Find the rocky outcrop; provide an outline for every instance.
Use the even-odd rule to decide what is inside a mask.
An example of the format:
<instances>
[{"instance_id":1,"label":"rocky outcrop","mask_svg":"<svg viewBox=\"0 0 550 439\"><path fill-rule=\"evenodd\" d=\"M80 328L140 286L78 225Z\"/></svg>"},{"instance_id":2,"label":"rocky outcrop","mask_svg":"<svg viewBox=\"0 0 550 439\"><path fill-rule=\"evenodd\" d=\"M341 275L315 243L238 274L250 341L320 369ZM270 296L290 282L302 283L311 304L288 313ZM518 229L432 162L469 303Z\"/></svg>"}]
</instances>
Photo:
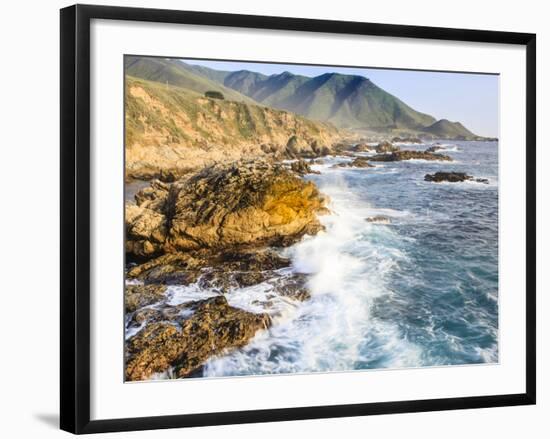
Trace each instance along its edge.
<instances>
[{"instance_id":1,"label":"rocky outcrop","mask_svg":"<svg viewBox=\"0 0 550 439\"><path fill-rule=\"evenodd\" d=\"M308 287L307 288L308 275L301 273L295 273L290 276L282 276L271 281L274 287L274 290L280 295L298 301L305 301L311 299L311 294Z\"/></svg>"},{"instance_id":2,"label":"rocky outcrop","mask_svg":"<svg viewBox=\"0 0 550 439\"><path fill-rule=\"evenodd\" d=\"M132 279L137 279L147 284L154 283L184 285L197 282L204 288L210 288L225 292L232 287L242 287L257 284L275 276L275 271L290 265L290 260L279 255L275 251L268 249L251 249L236 251L229 250L216 252L205 249L201 250L167 254L133 267L128 271L127 276Z\"/></svg>"},{"instance_id":3,"label":"rocky outcrop","mask_svg":"<svg viewBox=\"0 0 550 439\"><path fill-rule=\"evenodd\" d=\"M371 161L389 162L416 159L436 161L452 161L452 158L446 155L427 152L423 151L418 151L405 150L384 154L379 154L368 159Z\"/></svg>"},{"instance_id":4,"label":"rocky outcrop","mask_svg":"<svg viewBox=\"0 0 550 439\"><path fill-rule=\"evenodd\" d=\"M489 183L488 179L479 178L475 178L463 172L437 172L433 174L426 174L424 178L425 181L434 182L456 182L473 181L481 183L488 184Z\"/></svg>"},{"instance_id":5,"label":"rocky outcrop","mask_svg":"<svg viewBox=\"0 0 550 439\"><path fill-rule=\"evenodd\" d=\"M370 223L377 224L391 224L391 220L390 217L383 215L374 215L376 216L371 216L366 218L366 221Z\"/></svg>"},{"instance_id":6,"label":"rocky outcrop","mask_svg":"<svg viewBox=\"0 0 550 439\"><path fill-rule=\"evenodd\" d=\"M319 158L315 159L310 159L309 161L309 165L321 165L325 163L325 161L323 159Z\"/></svg>"},{"instance_id":7,"label":"rocky outcrop","mask_svg":"<svg viewBox=\"0 0 550 439\"><path fill-rule=\"evenodd\" d=\"M126 287L125 306L127 315L126 376L127 380L144 380L156 373L173 372L177 378L199 373L203 364L211 357L245 345L259 329L269 326L270 320L267 314L255 314L229 306L225 298L239 288L265 283L273 297L284 296L286 300L301 301L309 299L310 293L307 287L307 276L280 269L290 267L290 261L269 246L289 246L307 233L314 234L323 228L316 215L326 211L326 199L311 182L306 182L297 175L311 168L300 160L294 170L285 165L256 160L215 165L185 176L172 183L154 181L135 195L135 202L126 205L126 226L128 266L127 278L133 282ZM196 284L199 289L220 295L211 299L172 305L171 300L174 289L167 290L167 286Z\"/></svg>"},{"instance_id":8,"label":"rocky outcrop","mask_svg":"<svg viewBox=\"0 0 550 439\"><path fill-rule=\"evenodd\" d=\"M375 147L367 143L359 143L353 147L353 151L356 152L374 152L375 148Z\"/></svg>"},{"instance_id":9,"label":"rocky outcrop","mask_svg":"<svg viewBox=\"0 0 550 439\"><path fill-rule=\"evenodd\" d=\"M215 166L207 168L185 180L178 181L172 185L168 200L167 210L170 217L170 227L165 248L167 252L205 248L218 248L251 245L287 245L298 240L305 234L315 234L322 228L315 214L324 210L326 201L313 183L304 181L283 167L265 162L240 162L236 164Z\"/></svg>"},{"instance_id":10,"label":"rocky outcrop","mask_svg":"<svg viewBox=\"0 0 550 439\"><path fill-rule=\"evenodd\" d=\"M125 308L126 312L133 312L145 306L150 305L163 299L166 288L164 285L127 285L125 291Z\"/></svg>"},{"instance_id":11,"label":"rocky outcrop","mask_svg":"<svg viewBox=\"0 0 550 439\"><path fill-rule=\"evenodd\" d=\"M394 145L390 142L386 141L382 141L384 142L380 142L375 148L375 151L380 154L383 153L389 153L399 151L400 149L398 146Z\"/></svg>"},{"instance_id":12,"label":"rocky outcrop","mask_svg":"<svg viewBox=\"0 0 550 439\"><path fill-rule=\"evenodd\" d=\"M159 212L163 211L170 187L170 185L159 180L153 180L148 187L146 187L137 192L134 198L137 205L143 208L148 208Z\"/></svg>"},{"instance_id":13,"label":"rocky outcrop","mask_svg":"<svg viewBox=\"0 0 550 439\"><path fill-rule=\"evenodd\" d=\"M291 163L290 165L290 169L297 174L301 176L308 174L320 174L320 172L312 170L309 164L303 160L301 159L299 160Z\"/></svg>"},{"instance_id":14,"label":"rocky outcrop","mask_svg":"<svg viewBox=\"0 0 550 439\"><path fill-rule=\"evenodd\" d=\"M335 165L332 167L343 167L362 168L370 168L375 166L373 165L368 162L369 158L362 157L358 157L353 160L348 162L342 162Z\"/></svg>"},{"instance_id":15,"label":"rocky outcrop","mask_svg":"<svg viewBox=\"0 0 550 439\"><path fill-rule=\"evenodd\" d=\"M216 297L195 303L188 308L192 315L176 324L169 322L151 323L126 343L126 379L131 381L146 380L153 374L163 372L172 368L176 377L185 377L198 370L210 357L232 349L244 346L259 330L268 328L272 322L267 314L255 314L229 306L224 296Z\"/></svg>"},{"instance_id":16,"label":"rocky outcrop","mask_svg":"<svg viewBox=\"0 0 550 439\"><path fill-rule=\"evenodd\" d=\"M322 227L317 218L317 214L325 212L326 199L317 189L313 183L304 181L283 166L261 161L249 161L208 167L199 172L179 180L169 186L158 184L153 188L138 193L135 205L126 205L126 251L132 256L149 257L161 254L205 248L216 249L243 246L288 245L300 239L304 234L316 234Z\"/></svg>"},{"instance_id":17,"label":"rocky outcrop","mask_svg":"<svg viewBox=\"0 0 550 439\"><path fill-rule=\"evenodd\" d=\"M190 252L180 252L176 253L163 255L133 267L128 270L127 277L131 279L137 279L147 284L151 284L156 283L170 285L186 285L196 282L201 273L201 269L208 265L202 257Z\"/></svg>"},{"instance_id":18,"label":"rocky outcrop","mask_svg":"<svg viewBox=\"0 0 550 439\"><path fill-rule=\"evenodd\" d=\"M168 226L166 217L162 211L147 208L132 204L127 204L125 211L126 237L126 253L141 257L151 257L155 255L160 254L164 251L164 247L168 231Z\"/></svg>"}]
</instances>

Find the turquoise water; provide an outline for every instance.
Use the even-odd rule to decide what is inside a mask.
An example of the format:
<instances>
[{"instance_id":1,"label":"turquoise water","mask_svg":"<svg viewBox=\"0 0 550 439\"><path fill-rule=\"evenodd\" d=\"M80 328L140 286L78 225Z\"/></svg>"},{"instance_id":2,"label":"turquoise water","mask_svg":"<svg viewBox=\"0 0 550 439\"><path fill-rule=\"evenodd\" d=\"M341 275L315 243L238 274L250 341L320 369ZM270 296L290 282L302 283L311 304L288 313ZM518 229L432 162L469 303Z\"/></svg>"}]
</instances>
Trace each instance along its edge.
<instances>
[{"instance_id":1,"label":"turquoise water","mask_svg":"<svg viewBox=\"0 0 550 439\"><path fill-rule=\"evenodd\" d=\"M270 312L275 322L270 329L259 333L246 347L209 361L204 372L207 376L322 372L351 370L473 364L498 362L498 144L494 142L454 142L444 146L442 153L453 156L454 163L419 161L381 163L369 169L332 168L333 164L350 159L345 157L327 157L324 164L314 166L322 174L309 176L331 199L332 214L321 217L327 231L303 241L283 252L292 259L292 268L280 271L282 276L295 272L310 274L309 288L313 298L303 303L276 296L268 283L232 291L226 295L230 304L256 312ZM424 175L438 170L466 172L472 176L490 179L488 184L472 182L436 184L424 181ZM391 224L373 224L364 219L374 215L385 215L391 219ZM171 287L174 304L188 293L185 288ZM428 145L405 145L403 149L425 149Z\"/></svg>"}]
</instances>

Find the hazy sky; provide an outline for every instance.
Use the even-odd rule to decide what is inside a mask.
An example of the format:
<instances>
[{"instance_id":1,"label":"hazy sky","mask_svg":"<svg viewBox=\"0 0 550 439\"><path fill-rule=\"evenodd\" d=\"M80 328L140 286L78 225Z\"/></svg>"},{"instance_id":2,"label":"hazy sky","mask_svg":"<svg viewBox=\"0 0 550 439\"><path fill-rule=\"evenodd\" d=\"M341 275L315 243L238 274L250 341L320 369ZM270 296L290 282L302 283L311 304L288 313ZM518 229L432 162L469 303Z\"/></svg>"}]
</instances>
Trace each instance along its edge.
<instances>
[{"instance_id":1,"label":"hazy sky","mask_svg":"<svg viewBox=\"0 0 550 439\"><path fill-rule=\"evenodd\" d=\"M392 70L372 68L355 68L299 65L212 61L184 60L190 64L200 65L220 70L234 71L239 70L249 70L269 75L288 71L293 73L311 77L330 72L365 76L377 85L400 99L416 110L432 115L437 119L445 118L454 122L459 121L475 134L494 137L498 137L498 111L499 77L494 75L398 70Z\"/></svg>"}]
</instances>

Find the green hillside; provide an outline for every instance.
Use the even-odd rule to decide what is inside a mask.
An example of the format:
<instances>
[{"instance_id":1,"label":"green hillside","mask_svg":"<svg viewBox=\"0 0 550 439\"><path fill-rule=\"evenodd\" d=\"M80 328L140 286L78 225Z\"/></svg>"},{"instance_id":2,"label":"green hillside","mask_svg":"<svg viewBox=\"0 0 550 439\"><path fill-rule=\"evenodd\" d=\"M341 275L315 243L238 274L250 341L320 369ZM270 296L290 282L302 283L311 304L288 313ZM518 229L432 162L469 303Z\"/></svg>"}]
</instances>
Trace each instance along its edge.
<instances>
[{"instance_id":1,"label":"green hillside","mask_svg":"<svg viewBox=\"0 0 550 439\"><path fill-rule=\"evenodd\" d=\"M436 138L443 139L468 140L478 138L477 136L466 128L459 122L452 122L446 119L442 119L429 126L424 128L422 131L426 133L432 134Z\"/></svg>"},{"instance_id":2,"label":"green hillside","mask_svg":"<svg viewBox=\"0 0 550 439\"><path fill-rule=\"evenodd\" d=\"M161 83L170 86L175 86L191 90L200 93L204 93L208 91L218 91L222 93L226 99L231 100L249 103L254 103L251 99L247 97L235 90L226 87L218 81L223 81L223 72L216 71L211 75L212 79L206 76L207 72L196 66L192 69L186 68L180 61L162 58L146 57L137 57L127 56L125 59L125 73L131 76Z\"/></svg>"},{"instance_id":3,"label":"green hillside","mask_svg":"<svg viewBox=\"0 0 550 439\"><path fill-rule=\"evenodd\" d=\"M227 76L233 72L227 71L217 70L206 67L201 66L188 64L178 61L178 67L182 67L187 70L191 72L222 84Z\"/></svg>"},{"instance_id":4,"label":"green hillside","mask_svg":"<svg viewBox=\"0 0 550 439\"><path fill-rule=\"evenodd\" d=\"M331 122L343 128L357 128L381 130L406 128L405 129L418 130L435 122L433 117L416 111L394 96L386 92L364 77L359 76L328 73L312 78L292 74L288 72L269 76L247 71L238 71L225 76L223 85L238 91L265 105L292 111L310 118Z\"/></svg>"}]
</instances>

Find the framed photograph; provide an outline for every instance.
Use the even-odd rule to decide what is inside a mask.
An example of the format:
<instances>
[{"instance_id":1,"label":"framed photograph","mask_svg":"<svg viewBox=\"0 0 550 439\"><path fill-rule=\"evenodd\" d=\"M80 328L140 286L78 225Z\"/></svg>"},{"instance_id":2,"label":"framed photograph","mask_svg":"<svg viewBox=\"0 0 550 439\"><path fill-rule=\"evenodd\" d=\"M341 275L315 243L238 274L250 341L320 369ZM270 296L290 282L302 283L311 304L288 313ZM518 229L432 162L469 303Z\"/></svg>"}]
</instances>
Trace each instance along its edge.
<instances>
[{"instance_id":1,"label":"framed photograph","mask_svg":"<svg viewBox=\"0 0 550 439\"><path fill-rule=\"evenodd\" d=\"M74 433L86 433L535 404L535 38L533 34L164 10L77 5L61 10L61 428Z\"/></svg>"}]
</instances>

